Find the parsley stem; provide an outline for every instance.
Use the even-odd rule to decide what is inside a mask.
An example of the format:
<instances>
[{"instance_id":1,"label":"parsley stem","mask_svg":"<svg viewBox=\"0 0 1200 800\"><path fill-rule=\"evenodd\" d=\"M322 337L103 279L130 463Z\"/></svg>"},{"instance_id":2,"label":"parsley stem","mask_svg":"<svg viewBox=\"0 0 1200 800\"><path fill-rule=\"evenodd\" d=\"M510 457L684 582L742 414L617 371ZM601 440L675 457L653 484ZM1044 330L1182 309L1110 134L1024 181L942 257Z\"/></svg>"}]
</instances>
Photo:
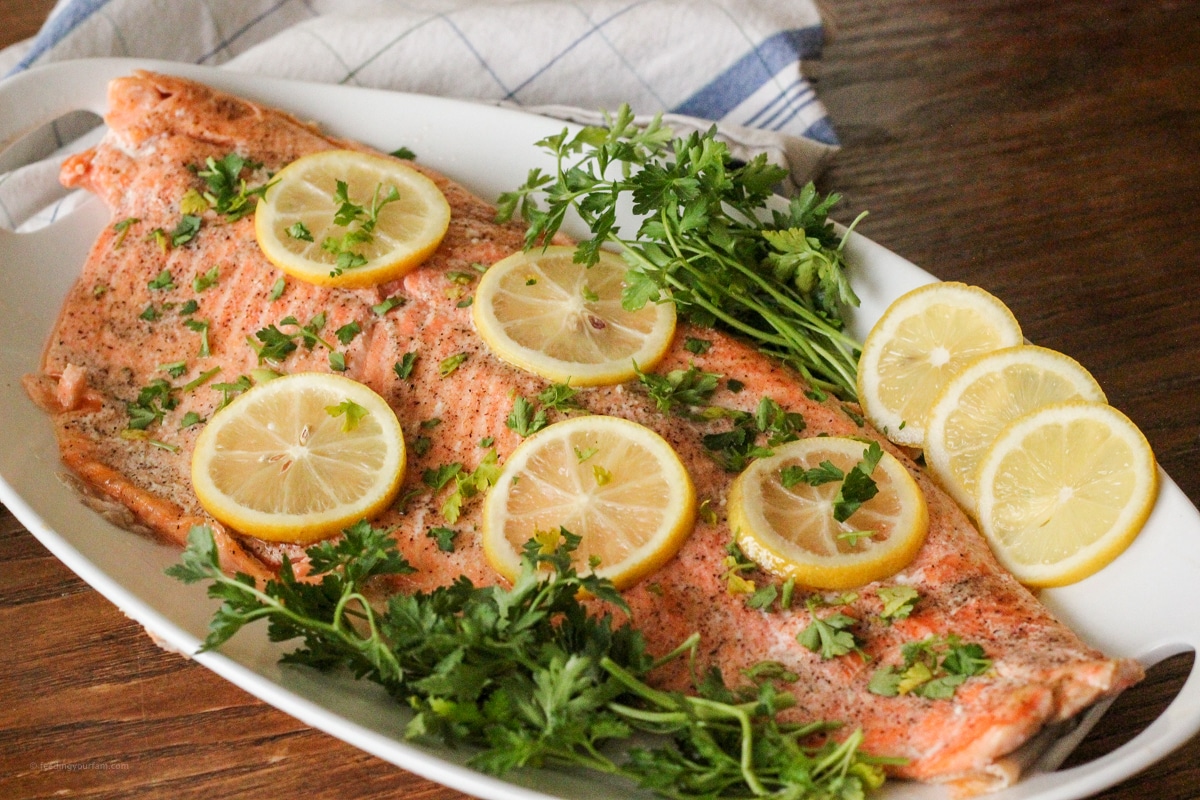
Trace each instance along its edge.
<instances>
[{"instance_id":1,"label":"parsley stem","mask_svg":"<svg viewBox=\"0 0 1200 800\"><path fill-rule=\"evenodd\" d=\"M666 717L650 715L650 721L678 720L682 723L698 716L700 724L733 720L741 730L740 767L743 779L754 794L760 796L768 794L767 789L763 786L754 769L754 728L749 709L753 709L757 703L733 705L701 697L677 695L651 688L607 656L601 660L601 666L636 695L653 704L668 711ZM614 710L625 708L610 704Z\"/></svg>"}]
</instances>

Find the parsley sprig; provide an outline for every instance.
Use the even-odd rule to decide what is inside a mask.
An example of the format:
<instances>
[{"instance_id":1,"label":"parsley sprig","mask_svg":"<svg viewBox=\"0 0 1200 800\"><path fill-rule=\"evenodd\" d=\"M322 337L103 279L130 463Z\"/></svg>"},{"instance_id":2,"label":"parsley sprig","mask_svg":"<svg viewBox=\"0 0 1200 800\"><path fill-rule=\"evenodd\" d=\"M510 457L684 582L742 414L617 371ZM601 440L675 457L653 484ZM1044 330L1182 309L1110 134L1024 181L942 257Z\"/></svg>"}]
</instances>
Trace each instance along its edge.
<instances>
[{"instance_id":1,"label":"parsley sprig","mask_svg":"<svg viewBox=\"0 0 1200 800\"><path fill-rule=\"evenodd\" d=\"M505 221L519 212L528 224L526 247L548 240L558 231L569 211L578 213L592 234L579 244L578 259L594 264L602 245L616 245L631 266L622 303L630 310L670 298L684 317L700 325L722 327L750 338L764 351L792 365L815 386L852 400L859 343L845 332L841 307L859 303L845 274L844 242L826 218L840 196L821 197L810 183L782 210L767 211L767 202L787 172L760 156L738 165L713 130L677 138L659 119L638 127L628 106L606 117L606 125L584 127L572 136L566 129L537 143L557 160L553 174L534 168L523 185L499 197L499 218ZM628 199L640 226L632 236L621 229L616 208Z\"/></svg>"},{"instance_id":2,"label":"parsley sprig","mask_svg":"<svg viewBox=\"0 0 1200 800\"><path fill-rule=\"evenodd\" d=\"M332 222L346 231L339 236L327 236L321 243L321 248L335 256L336 264L330 275L335 276L340 275L347 270L365 265L368 261L359 248L374 241L374 230L378 223L379 213L385 205L400 200L399 190L394 186L389 184L385 193L383 184L376 184L370 204L365 206L350 199L348 182L336 179L334 198L337 208Z\"/></svg>"},{"instance_id":3,"label":"parsley sprig","mask_svg":"<svg viewBox=\"0 0 1200 800\"><path fill-rule=\"evenodd\" d=\"M475 746L471 765L498 776L520 767L572 765L624 777L669 798L744 798L767 795L812 800L857 800L883 783L882 760L859 753L861 731L814 746L809 737L831 731L825 723L802 725L782 722L777 715L796 700L775 687L776 669L756 670L758 682L732 690L713 672L691 694L663 691L648 685L646 676L665 662L694 653L699 637L691 637L658 661L648 656L641 632L588 609L584 595L626 612L624 601L608 580L575 572L570 556L580 539L561 529L557 547L533 540L524 548L521 573L510 588L474 585L466 577L430 592L393 595L382 610L367 602L367 585L376 578L413 571L386 531L363 523L348 528L341 539L309 547L310 581L299 581L285 556L278 578L260 588L249 575L224 575L210 529L194 527L181 561L167 573L188 583L209 581L208 594L223 602L212 619L202 650L217 648L249 623L266 618L270 640L303 642L281 660L324 670L340 668L379 684L413 712L406 736ZM604 746L636 737L637 745L623 752Z\"/></svg>"}]
</instances>

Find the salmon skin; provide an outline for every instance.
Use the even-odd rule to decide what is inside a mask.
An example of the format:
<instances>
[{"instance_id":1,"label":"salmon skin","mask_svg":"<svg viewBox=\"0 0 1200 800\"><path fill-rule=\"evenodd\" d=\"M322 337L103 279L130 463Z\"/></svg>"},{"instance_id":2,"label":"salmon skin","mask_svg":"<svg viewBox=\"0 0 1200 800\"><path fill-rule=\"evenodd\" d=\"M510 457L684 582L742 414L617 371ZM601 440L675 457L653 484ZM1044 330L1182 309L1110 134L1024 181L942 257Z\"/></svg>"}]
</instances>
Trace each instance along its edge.
<instances>
[{"instance_id":1,"label":"salmon skin","mask_svg":"<svg viewBox=\"0 0 1200 800\"><path fill-rule=\"evenodd\" d=\"M209 209L192 239L174 245L161 241L179 226L185 193L205 189L197 170L234 152L254 163L251 186L299 156L334 147L366 148L335 139L287 115L176 77L141 72L111 83L105 139L63 165L62 181L97 193L112 209L113 224L102 232L61 310L38 374L26 378L27 392L50 414L64 462L93 504L121 524L181 545L195 523L213 527L226 569L271 576L284 553L303 565L301 548L242 536L207 517L190 488L189 458L199 430L238 380L262 365L251 342L258 331L291 317L302 325L324 318L324 336L354 321L362 332L342 345L347 376L371 386L392 405L407 435L410 459L400 503L374 523L394 527L398 546L418 572L397 579L396 590L429 590L463 575L480 585L497 581L479 546L480 498L469 499L452 525L442 514L444 496L421 482L424 471L457 462L470 471L493 450L502 464L521 438L504 424L516 397L533 398L546 383L491 356L474 331L461 276L522 248L522 228L493 222L494 209L462 187L426 169L453 207L444 243L422 267L389 285L353 290L322 288L281 276L256 247L252 216L230 222ZM804 418L804 434L873 437L908 466L929 501L928 538L913 562L900 573L842 598L837 610L855 619L861 651L827 660L796 641L812 619L803 599L773 613L755 609L727 586L725 498L733 475L716 462L701 440L723 424L665 415L633 384L581 389L576 397L586 412L618 415L642 423L667 438L689 470L708 512L674 559L624 595L653 652L665 653L694 632L700 633L699 668L718 667L728 679L764 660L777 661L798 678L785 686L800 702L788 712L797 720L836 720L864 731L864 751L907 760L891 770L896 777L948 783L961 795L1001 788L1018 777L1017 749L1035 734L1142 679L1136 661L1108 658L1085 644L999 566L970 520L911 459L863 422L855 407L811 393L799 377L731 336L681 325L671 352L657 371L695 367L740 381L740 392L722 382L711 403L752 413L762 397ZM951 635L982 646L993 667L959 686L949 699L874 694L867 684L878 667L902 664L904 644ZM882 588L911 586L921 597L908 618L884 621ZM281 371L330 370L327 350L300 347L275 366ZM690 687L687 665L674 665L656 678L663 687ZM435 526L456 530L454 551L445 553L426 533ZM154 419L142 432L129 432L131 409L148 410ZM688 336L713 343L702 355L684 350ZM452 374L442 375L438 365L454 355L464 360ZM404 377L392 367L409 355L412 368ZM171 389L147 400L147 386Z\"/></svg>"}]
</instances>

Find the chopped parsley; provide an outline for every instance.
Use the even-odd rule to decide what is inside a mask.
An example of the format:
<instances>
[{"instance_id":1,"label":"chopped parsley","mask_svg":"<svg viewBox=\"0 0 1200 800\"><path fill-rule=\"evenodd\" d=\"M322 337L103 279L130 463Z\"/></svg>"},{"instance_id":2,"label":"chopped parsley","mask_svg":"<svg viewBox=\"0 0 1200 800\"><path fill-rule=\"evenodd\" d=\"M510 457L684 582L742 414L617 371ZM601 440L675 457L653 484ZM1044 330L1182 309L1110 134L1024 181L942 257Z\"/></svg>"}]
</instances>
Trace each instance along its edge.
<instances>
[{"instance_id":1,"label":"chopped parsley","mask_svg":"<svg viewBox=\"0 0 1200 800\"><path fill-rule=\"evenodd\" d=\"M547 415L545 409L534 410L534 406L523 396L517 395L514 399L512 409L506 420L506 426L522 437L527 437L542 429L548 424Z\"/></svg>"},{"instance_id":2,"label":"chopped parsley","mask_svg":"<svg viewBox=\"0 0 1200 800\"><path fill-rule=\"evenodd\" d=\"M877 590L877 594L884 606L879 615L881 619L892 621L904 619L910 616L920 598L919 592L911 586L903 585L899 585L891 587L882 587Z\"/></svg>"},{"instance_id":3,"label":"chopped parsley","mask_svg":"<svg viewBox=\"0 0 1200 800\"><path fill-rule=\"evenodd\" d=\"M578 390L564 383L553 383L537 394L537 401L545 408L562 412L577 410L582 408L577 398Z\"/></svg>"},{"instance_id":4,"label":"chopped parsley","mask_svg":"<svg viewBox=\"0 0 1200 800\"><path fill-rule=\"evenodd\" d=\"M455 548L455 539L458 533L456 530L446 527L439 526L430 528L426 533L426 536L435 541L439 550L443 552L454 552Z\"/></svg>"},{"instance_id":5,"label":"chopped parsley","mask_svg":"<svg viewBox=\"0 0 1200 800\"><path fill-rule=\"evenodd\" d=\"M219 279L219 267L215 266L194 278L192 282L192 287L195 292L200 293L216 285Z\"/></svg>"},{"instance_id":6,"label":"chopped parsley","mask_svg":"<svg viewBox=\"0 0 1200 800\"><path fill-rule=\"evenodd\" d=\"M400 307L406 304L407 299L400 295L394 295L388 297L380 303L376 304L371 307L372 312L377 316L383 316L388 312L395 308Z\"/></svg>"},{"instance_id":7,"label":"chopped parsley","mask_svg":"<svg viewBox=\"0 0 1200 800\"><path fill-rule=\"evenodd\" d=\"M179 247L190 241L196 236L200 229L201 223L201 217L185 213L170 234L170 242L172 247Z\"/></svg>"},{"instance_id":8,"label":"chopped parsley","mask_svg":"<svg viewBox=\"0 0 1200 800\"><path fill-rule=\"evenodd\" d=\"M839 612L823 618L817 616L817 608L824 603L815 597L811 597L805 602L811 617L811 622L797 637L797 641L803 646L821 655L822 659L831 659L854 652L863 653L851 628L858 623L858 619Z\"/></svg>"},{"instance_id":9,"label":"chopped parsley","mask_svg":"<svg viewBox=\"0 0 1200 800\"><path fill-rule=\"evenodd\" d=\"M693 365L685 370L677 369L664 374L646 373L637 368L637 378L661 413L666 414L685 412L694 407L706 405L718 386L722 376L701 371Z\"/></svg>"},{"instance_id":10,"label":"chopped parsley","mask_svg":"<svg viewBox=\"0 0 1200 800\"><path fill-rule=\"evenodd\" d=\"M302 241L313 242L314 238L305 224L301 221L297 221L286 229L287 235L294 239Z\"/></svg>"},{"instance_id":11,"label":"chopped parsley","mask_svg":"<svg viewBox=\"0 0 1200 800\"><path fill-rule=\"evenodd\" d=\"M241 174L245 171L252 172L261 168L262 164L244 158L236 153L230 153L219 160L208 157L203 168L195 173L205 182L206 190L202 196L216 212L231 222L241 219L254 211L257 199L261 198L272 184L268 183L250 189Z\"/></svg>"},{"instance_id":12,"label":"chopped parsley","mask_svg":"<svg viewBox=\"0 0 1200 800\"><path fill-rule=\"evenodd\" d=\"M882 449L878 441L872 441L864 451L862 459L846 474L838 494L834 501L834 518L839 522L845 522L854 512L878 493L878 487L871 475L883 455Z\"/></svg>"},{"instance_id":13,"label":"chopped parsley","mask_svg":"<svg viewBox=\"0 0 1200 800\"><path fill-rule=\"evenodd\" d=\"M368 409L347 398L337 405L325 407L326 412L334 418L343 417L342 432L349 432L355 430L362 419L368 415Z\"/></svg>"},{"instance_id":14,"label":"chopped parsley","mask_svg":"<svg viewBox=\"0 0 1200 800\"><path fill-rule=\"evenodd\" d=\"M702 442L718 463L730 472L740 472L752 459L767 456L772 453L771 448L796 439L806 426L803 416L799 413L786 411L769 397L762 397L753 414L741 411L727 410L726 414L734 422L729 430L702 436Z\"/></svg>"},{"instance_id":15,"label":"chopped parsley","mask_svg":"<svg viewBox=\"0 0 1200 800\"><path fill-rule=\"evenodd\" d=\"M444 359L439 364L439 373L442 378L446 378L453 374L468 358L468 354L464 352L460 352Z\"/></svg>"},{"instance_id":16,"label":"chopped parsley","mask_svg":"<svg viewBox=\"0 0 1200 800\"><path fill-rule=\"evenodd\" d=\"M148 288L153 291L166 291L176 288L171 273L168 269L163 269L155 278L148 282Z\"/></svg>"},{"instance_id":17,"label":"chopped parsley","mask_svg":"<svg viewBox=\"0 0 1200 800\"><path fill-rule=\"evenodd\" d=\"M121 248L130 227L140 221L137 217L128 217L117 222L112 226L116 234L114 238L112 246L114 250Z\"/></svg>"},{"instance_id":18,"label":"chopped parsley","mask_svg":"<svg viewBox=\"0 0 1200 800\"><path fill-rule=\"evenodd\" d=\"M411 351L403 355L401 360L394 364L393 370L399 379L406 380L410 377L418 356L417 351Z\"/></svg>"},{"instance_id":19,"label":"chopped parsley","mask_svg":"<svg viewBox=\"0 0 1200 800\"><path fill-rule=\"evenodd\" d=\"M958 686L971 677L985 674L993 664L979 644L962 642L955 634L943 637L932 636L920 641L905 643L901 649L903 664L889 665L876 670L869 680L868 689L875 694L891 697L910 694L934 700L952 698Z\"/></svg>"},{"instance_id":20,"label":"chopped parsley","mask_svg":"<svg viewBox=\"0 0 1200 800\"><path fill-rule=\"evenodd\" d=\"M349 345L353 340L362 330L360 323L357 321L352 321L335 330L335 336L342 345Z\"/></svg>"},{"instance_id":21,"label":"chopped parsley","mask_svg":"<svg viewBox=\"0 0 1200 800\"><path fill-rule=\"evenodd\" d=\"M185 327L201 335L201 343L197 357L205 358L211 356L209 340L209 334L210 322L204 320L188 319L184 321Z\"/></svg>"}]
</instances>

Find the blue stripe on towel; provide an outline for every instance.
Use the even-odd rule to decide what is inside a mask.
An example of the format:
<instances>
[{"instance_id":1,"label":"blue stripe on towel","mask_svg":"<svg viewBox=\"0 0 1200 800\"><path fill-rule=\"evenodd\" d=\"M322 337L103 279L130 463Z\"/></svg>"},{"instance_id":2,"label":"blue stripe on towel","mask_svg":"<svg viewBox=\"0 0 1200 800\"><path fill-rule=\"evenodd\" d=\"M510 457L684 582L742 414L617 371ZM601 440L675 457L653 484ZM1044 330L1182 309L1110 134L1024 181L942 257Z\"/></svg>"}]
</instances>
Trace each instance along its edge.
<instances>
[{"instance_id":1,"label":"blue stripe on towel","mask_svg":"<svg viewBox=\"0 0 1200 800\"><path fill-rule=\"evenodd\" d=\"M110 2L110 0L74 0L51 18L41 29L36 36L29 51L9 73L13 74L28 69L40 56L55 46L64 39L77 27Z\"/></svg>"},{"instance_id":2,"label":"blue stripe on towel","mask_svg":"<svg viewBox=\"0 0 1200 800\"><path fill-rule=\"evenodd\" d=\"M293 0L280 0L271 7L264 10L229 36L222 35L222 39L218 45L209 52L196 59L196 63L204 64L217 55L220 51L225 49L259 23L271 16L281 8L289 4ZM305 3L306 7L312 12L312 7Z\"/></svg>"},{"instance_id":3,"label":"blue stripe on towel","mask_svg":"<svg viewBox=\"0 0 1200 800\"><path fill-rule=\"evenodd\" d=\"M821 25L806 28L784 31L774 34L673 110L677 113L718 121L744 101L790 63L819 55L824 37Z\"/></svg>"},{"instance_id":4,"label":"blue stripe on towel","mask_svg":"<svg viewBox=\"0 0 1200 800\"><path fill-rule=\"evenodd\" d=\"M840 143L829 117L822 117L803 132L803 137L836 147Z\"/></svg>"}]
</instances>

